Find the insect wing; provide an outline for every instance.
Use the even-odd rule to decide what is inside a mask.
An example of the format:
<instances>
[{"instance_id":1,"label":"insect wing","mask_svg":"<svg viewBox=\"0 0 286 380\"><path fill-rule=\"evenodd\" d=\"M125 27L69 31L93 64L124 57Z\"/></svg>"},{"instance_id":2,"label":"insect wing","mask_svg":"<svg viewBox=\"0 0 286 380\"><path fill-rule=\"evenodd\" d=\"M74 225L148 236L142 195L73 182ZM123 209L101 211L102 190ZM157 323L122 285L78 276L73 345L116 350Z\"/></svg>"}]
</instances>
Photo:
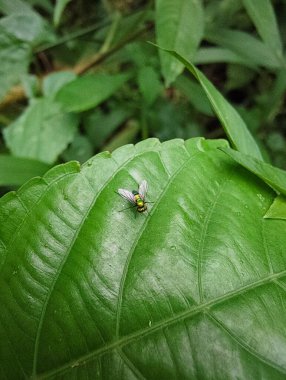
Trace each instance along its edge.
<instances>
[{"instance_id":1,"label":"insect wing","mask_svg":"<svg viewBox=\"0 0 286 380\"><path fill-rule=\"evenodd\" d=\"M140 185L139 188L138 193L139 191L139 193L142 198L143 199L144 199L147 193L148 187L147 181L145 180L143 180Z\"/></svg>"},{"instance_id":2,"label":"insect wing","mask_svg":"<svg viewBox=\"0 0 286 380\"><path fill-rule=\"evenodd\" d=\"M118 189L118 193L121 197L125 199L131 203L135 205L136 203L134 199L134 195L129 191L125 189Z\"/></svg>"}]
</instances>

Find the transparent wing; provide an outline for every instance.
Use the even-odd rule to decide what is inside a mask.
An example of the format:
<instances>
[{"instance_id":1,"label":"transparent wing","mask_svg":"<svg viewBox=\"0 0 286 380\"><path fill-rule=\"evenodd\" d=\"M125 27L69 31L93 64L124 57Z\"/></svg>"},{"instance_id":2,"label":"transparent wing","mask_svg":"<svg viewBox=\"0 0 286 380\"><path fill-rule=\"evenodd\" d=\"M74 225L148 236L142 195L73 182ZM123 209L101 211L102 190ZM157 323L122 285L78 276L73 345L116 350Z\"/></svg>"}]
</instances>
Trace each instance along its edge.
<instances>
[{"instance_id":1,"label":"transparent wing","mask_svg":"<svg viewBox=\"0 0 286 380\"><path fill-rule=\"evenodd\" d=\"M136 203L134 199L134 195L129 191L125 189L118 189L118 191L117 191L119 195L131 203L135 205Z\"/></svg>"},{"instance_id":2,"label":"transparent wing","mask_svg":"<svg viewBox=\"0 0 286 380\"><path fill-rule=\"evenodd\" d=\"M139 191L139 193L142 198L143 199L144 199L147 193L148 188L148 184L146 180L143 180L140 185L139 188L138 193Z\"/></svg>"}]
</instances>

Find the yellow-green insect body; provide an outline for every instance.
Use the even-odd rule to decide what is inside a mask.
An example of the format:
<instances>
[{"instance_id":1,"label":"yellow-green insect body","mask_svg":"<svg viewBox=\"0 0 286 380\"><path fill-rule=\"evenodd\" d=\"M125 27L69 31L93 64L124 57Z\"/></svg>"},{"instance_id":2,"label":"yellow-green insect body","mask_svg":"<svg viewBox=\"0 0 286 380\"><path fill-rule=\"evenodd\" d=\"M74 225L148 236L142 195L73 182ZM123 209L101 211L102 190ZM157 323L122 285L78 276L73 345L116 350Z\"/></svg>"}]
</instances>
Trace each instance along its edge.
<instances>
[{"instance_id":1,"label":"yellow-green insect body","mask_svg":"<svg viewBox=\"0 0 286 380\"><path fill-rule=\"evenodd\" d=\"M141 213L147 210L147 206L142 197L137 191L133 190L132 193L134 196L134 200L136 204L137 208L137 211Z\"/></svg>"},{"instance_id":2,"label":"yellow-green insect body","mask_svg":"<svg viewBox=\"0 0 286 380\"><path fill-rule=\"evenodd\" d=\"M130 202L133 206L130 207L136 207L138 212L142 213L147 210L147 205L145 199L146 193L147 193L148 185L146 180L143 180L140 185L138 191L134 190L131 193L129 190L123 189L118 189L118 194L122 197Z\"/></svg>"}]
</instances>

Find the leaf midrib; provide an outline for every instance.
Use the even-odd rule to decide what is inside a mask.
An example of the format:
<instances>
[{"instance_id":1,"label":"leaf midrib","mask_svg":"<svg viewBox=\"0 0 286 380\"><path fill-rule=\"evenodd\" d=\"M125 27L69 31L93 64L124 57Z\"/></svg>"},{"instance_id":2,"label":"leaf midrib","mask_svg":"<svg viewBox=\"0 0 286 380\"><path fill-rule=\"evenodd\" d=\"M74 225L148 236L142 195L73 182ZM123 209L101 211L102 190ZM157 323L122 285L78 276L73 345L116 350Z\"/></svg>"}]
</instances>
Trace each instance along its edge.
<instances>
[{"instance_id":1,"label":"leaf midrib","mask_svg":"<svg viewBox=\"0 0 286 380\"><path fill-rule=\"evenodd\" d=\"M186 165L201 152L197 151L196 153L192 155L188 152L189 157L186 160L171 176L166 169L162 158L159 153L160 161L169 178L168 182L165 188L160 195L152 209L149 216L145 220L143 225L136 237L131 247L125 263L122 275L119 289L116 316L116 337L119 338L120 328L120 321L122 305L123 296L124 292L125 282L127 275L128 269L134 253L139 241L143 235L147 226L148 226L151 217L157 209L158 205L159 205L162 198L165 194L169 188L169 187L173 182L177 175L179 175Z\"/></svg>"},{"instance_id":2,"label":"leaf midrib","mask_svg":"<svg viewBox=\"0 0 286 380\"><path fill-rule=\"evenodd\" d=\"M125 336L120 339L105 346L95 350L88 354L80 357L73 361L67 363L61 367L41 374L38 378L44 379L63 373L73 367L83 365L97 357L113 349L122 347L136 339L140 339L153 333L165 327L168 327L179 321L195 315L199 313L207 312L212 307L216 306L257 288L279 279L286 275L286 269L280 272L272 274L254 282L224 294L206 302L195 306L190 309L171 317L154 324L150 327L140 330ZM273 363L265 360L267 364L273 367ZM285 373L285 368L279 367L282 372Z\"/></svg>"}]
</instances>

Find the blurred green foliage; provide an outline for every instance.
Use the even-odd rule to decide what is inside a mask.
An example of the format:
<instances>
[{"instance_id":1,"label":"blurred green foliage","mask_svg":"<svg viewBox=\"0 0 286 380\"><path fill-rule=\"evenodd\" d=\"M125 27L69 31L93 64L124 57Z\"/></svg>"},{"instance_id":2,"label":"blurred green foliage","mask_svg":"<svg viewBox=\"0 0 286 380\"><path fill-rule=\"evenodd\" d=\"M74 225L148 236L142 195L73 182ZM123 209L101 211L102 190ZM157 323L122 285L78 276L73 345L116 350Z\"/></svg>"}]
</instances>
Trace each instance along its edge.
<instances>
[{"instance_id":1,"label":"blurred green foliage","mask_svg":"<svg viewBox=\"0 0 286 380\"><path fill-rule=\"evenodd\" d=\"M90 2L83 0L44 0L0 0L0 126L2 134L0 139L1 173L9 172L6 183L4 173L0 179L1 186L20 185L24 177L18 175L27 158L31 176L42 174L44 166L72 160L83 162L96 153L153 136L163 141L177 137L185 139L196 136L211 138L225 137L224 132L212 111L210 104L200 86L176 59L146 42L154 42L167 49L175 50L196 64L235 107L260 146L266 160L286 170L286 133L285 110L286 70L284 55L286 4L284 0L207 0L194 2L190 0L123 1L117 0ZM20 166L16 171L18 161Z\"/></svg>"}]
</instances>

